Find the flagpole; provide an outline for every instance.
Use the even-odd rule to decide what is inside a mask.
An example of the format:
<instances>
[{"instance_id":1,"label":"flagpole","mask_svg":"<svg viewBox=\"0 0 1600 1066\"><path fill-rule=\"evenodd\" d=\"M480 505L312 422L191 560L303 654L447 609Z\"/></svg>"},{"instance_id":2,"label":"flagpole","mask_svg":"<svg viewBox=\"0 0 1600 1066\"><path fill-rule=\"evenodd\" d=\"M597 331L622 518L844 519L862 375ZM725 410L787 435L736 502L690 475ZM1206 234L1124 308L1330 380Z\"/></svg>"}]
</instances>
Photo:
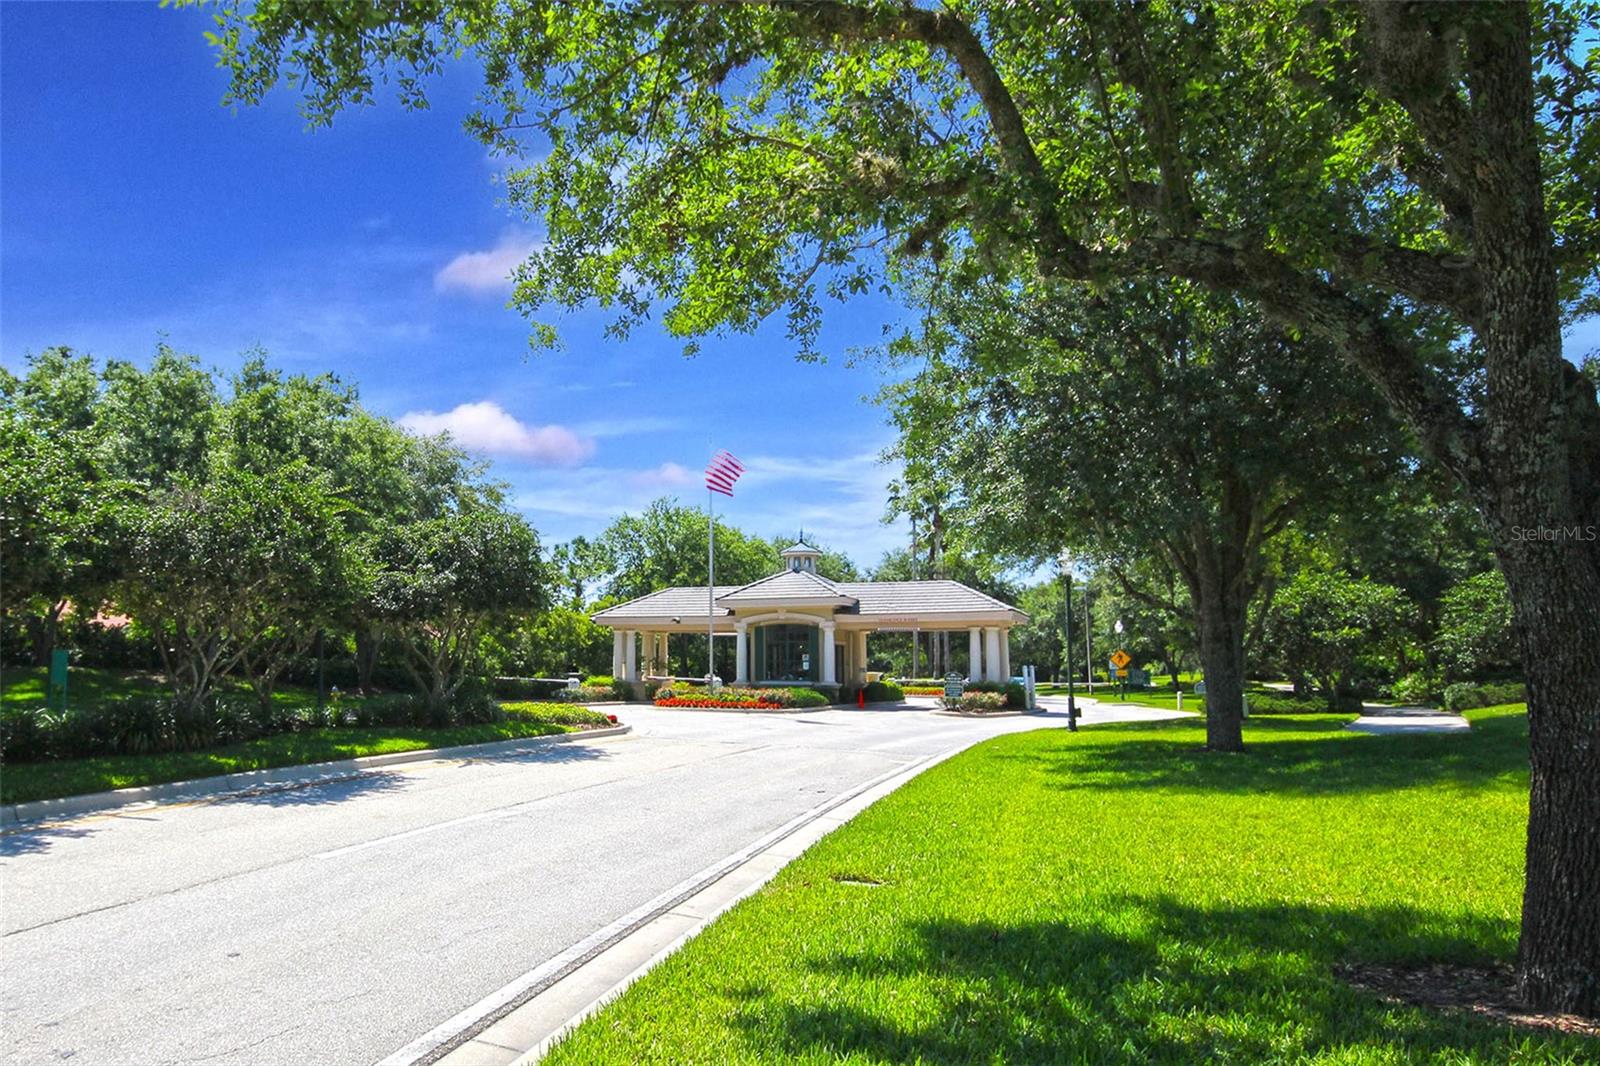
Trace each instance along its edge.
<instances>
[{"instance_id":1,"label":"flagpole","mask_svg":"<svg viewBox=\"0 0 1600 1066\"><path fill-rule=\"evenodd\" d=\"M708 691L714 688L714 543L714 494L708 484L708 661L707 684Z\"/></svg>"}]
</instances>

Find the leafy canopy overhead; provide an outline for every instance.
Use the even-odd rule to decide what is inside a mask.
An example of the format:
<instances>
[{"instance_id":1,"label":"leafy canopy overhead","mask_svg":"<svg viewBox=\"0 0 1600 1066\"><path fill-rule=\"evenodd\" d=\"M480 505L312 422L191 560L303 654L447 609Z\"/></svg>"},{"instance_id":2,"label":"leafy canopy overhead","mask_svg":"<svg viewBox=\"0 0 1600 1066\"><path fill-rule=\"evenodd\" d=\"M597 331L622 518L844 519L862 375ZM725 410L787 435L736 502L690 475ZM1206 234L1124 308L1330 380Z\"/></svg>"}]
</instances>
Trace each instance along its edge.
<instances>
[{"instance_id":1,"label":"leafy canopy overhead","mask_svg":"<svg viewBox=\"0 0 1600 1066\"><path fill-rule=\"evenodd\" d=\"M783 2L744 4L546 2L289 3L223 4L212 40L233 78L229 101L255 103L281 80L300 90L307 119L325 125L345 106L372 104L387 82L407 107L426 107L426 83L454 58L469 53L483 69L484 89L468 128L503 153L544 152L509 180L512 204L545 222L550 240L522 269L516 300L527 309L599 300L623 332L668 298L662 321L678 335L747 329L782 307L803 350L814 347L821 294L849 295L891 280L907 256L958 257L972 271L997 254L1020 253L1053 277L1097 278L1152 269L1228 275L1271 301L1305 301L1300 316L1347 318L1346 287L1364 284L1471 319L1480 314L1463 195L1418 112L1461 109L1441 55L1467 36L1516 32L1501 7L1450 5L1404 16L1351 4L1309 6L1289 0L1253 4L1039 5L956 2L934 10L895 3ZM1597 22L1594 5L1541 5L1534 36L1547 197L1571 297L1594 289L1589 264L1599 244L1595 59L1580 56L1577 41Z\"/></svg>"}]
</instances>

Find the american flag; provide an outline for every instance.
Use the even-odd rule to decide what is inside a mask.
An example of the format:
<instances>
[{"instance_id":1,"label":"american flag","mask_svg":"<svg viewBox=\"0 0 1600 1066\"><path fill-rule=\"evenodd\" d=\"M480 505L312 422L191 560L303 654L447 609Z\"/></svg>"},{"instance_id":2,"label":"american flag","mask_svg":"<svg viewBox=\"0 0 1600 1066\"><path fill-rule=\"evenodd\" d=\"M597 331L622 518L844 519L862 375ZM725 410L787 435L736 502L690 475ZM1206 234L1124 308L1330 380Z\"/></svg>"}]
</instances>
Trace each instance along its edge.
<instances>
[{"instance_id":1,"label":"american flag","mask_svg":"<svg viewBox=\"0 0 1600 1066\"><path fill-rule=\"evenodd\" d=\"M705 471L705 485L710 490L731 497L734 484L745 471L744 465L734 456L726 450L719 450L712 458Z\"/></svg>"}]
</instances>

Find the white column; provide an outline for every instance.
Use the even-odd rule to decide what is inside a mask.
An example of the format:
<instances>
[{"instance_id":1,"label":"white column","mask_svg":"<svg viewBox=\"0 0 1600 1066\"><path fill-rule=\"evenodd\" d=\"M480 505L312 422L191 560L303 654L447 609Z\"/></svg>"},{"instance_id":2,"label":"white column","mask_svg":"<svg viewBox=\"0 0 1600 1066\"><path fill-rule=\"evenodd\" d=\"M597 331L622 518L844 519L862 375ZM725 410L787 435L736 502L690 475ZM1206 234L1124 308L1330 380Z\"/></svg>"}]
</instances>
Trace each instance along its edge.
<instances>
[{"instance_id":1,"label":"white column","mask_svg":"<svg viewBox=\"0 0 1600 1066\"><path fill-rule=\"evenodd\" d=\"M639 681L638 666L638 651L636 641L636 631L624 631L625 643L625 665L626 681Z\"/></svg>"},{"instance_id":2,"label":"white column","mask_svg":"<svg viewBox=\"0 0 1600 1066\"><path fill-rule=\"evenodd\" d=\"M625 673L624 634L622 630L613 630L613 637L612 676L616 679L624 679Z\"/></svg>"},{"instance_id":3,"label":"white column","mask_svg":"<svg viewBox=\"0 0 1600 1066\"><path fill-rule=\"evenodd\" d=\"M1009 628L1002 628L1000 632L1000 648L1001 680L1009 682L1013 675L1009 652Z\"/></svg>"},{"instance_id":4,"label":"white column","mask_svg":"<svg viewBox=\"0 0 1600 1066\"><path fill-rule=\"evenodd\" d=\"M736 673L735 684L744 685L749 683L747 644L747 636L748 622L738 620L735 624L736 634Z\"/></svg>"},{"instance_id":5,"label":"white column","mask_svg":"<svg viewBox=\"0 0 1600 1066\"><path fill-rule=\"evenodd\" d=\"M837 674L835 660L835 646L834 642L835 626L832 622L819 627L822 646L821 651L822 661L821 682L825 684L837 684Z\"/></svg>"},{"instance_id":6,"label":"white column","mask_svg":"<svg viewBox=\"0 0 1600 1066\"><path fill-rule=\"evenodd\" d=\"M969 680L974 681L982 680L985 676L982 667L982 645L981 630L977 627L971 627L969 631Z\"/></svg>"},{"instance_id":7,"label":"white column","mask_svg":"<svg viewBox=\"0 0 1600 1066\"><path fill-rule=\"evenodd\" d=\"M855 671L855 680L857 684L865 684L868 667L868 633L864 629L856 633L856 646L854 667Z\"/></svg>"},{"instance_id":8,"label":"white column","mask_svg":"<svg viewBox=\"0 0 1600 1066\"><path fill-rule=\"evenodd\" d=\"M997 681L1002 679L999 674L1000 666L1000 648L999 629L995 627L985 627L985 633L986 643L984 681Z\"/></svg>"}]
</instances>

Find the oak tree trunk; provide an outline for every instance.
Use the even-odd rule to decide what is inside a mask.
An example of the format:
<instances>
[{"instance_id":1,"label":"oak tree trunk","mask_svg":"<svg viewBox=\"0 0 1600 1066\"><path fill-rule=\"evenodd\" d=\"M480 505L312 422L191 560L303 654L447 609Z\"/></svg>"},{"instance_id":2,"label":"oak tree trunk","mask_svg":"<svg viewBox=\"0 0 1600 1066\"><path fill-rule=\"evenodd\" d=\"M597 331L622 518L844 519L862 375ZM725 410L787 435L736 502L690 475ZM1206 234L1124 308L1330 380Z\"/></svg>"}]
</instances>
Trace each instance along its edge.
<instances>
[{"instance_id":1,"label":"oak tree trunk","mask_svg":"<svg viewBox=\"0 0 1600 1066\"><path fill-rule=\"evenodd\" d=\"M355 642L355 664L358 689L363 696L372 695L372 681L382 641L382 632L375 626L359 622L354 628Z\"/></svg>"},{"instance_id":2,"label":"oak tree trunk","mask_svg":"<svg viewBox=\"0 0 1600 1066\"><path fill-rule=\"evenodd\" d=\"M1248 597L1243 593L1244 575L1229 563L1236 555L1225 546L1215 546L1211 552L1197 552L1201 560L1192 590L1199 637L1201 665L1205 684L1207 750L1223 752L1243 752L1242 711L1244 684L1244 645L1247 622Z\"/></svg>"},{"instance_id":3,"label":"oak tree trunk","mask_svg":"<svg viewBox=\"0 0 1600 1066\"><path fill-rule=\"evenodd\" d=\"M1600 607L1600 571L1595 567L1595 544L1566 542L1545 561L1518 560L1506 569L1528 686L1531 780L1525 880L1518 966L1519 992L1532 1005L1600 1017L1600 854Z\"/></svg>"}]
</instances>

